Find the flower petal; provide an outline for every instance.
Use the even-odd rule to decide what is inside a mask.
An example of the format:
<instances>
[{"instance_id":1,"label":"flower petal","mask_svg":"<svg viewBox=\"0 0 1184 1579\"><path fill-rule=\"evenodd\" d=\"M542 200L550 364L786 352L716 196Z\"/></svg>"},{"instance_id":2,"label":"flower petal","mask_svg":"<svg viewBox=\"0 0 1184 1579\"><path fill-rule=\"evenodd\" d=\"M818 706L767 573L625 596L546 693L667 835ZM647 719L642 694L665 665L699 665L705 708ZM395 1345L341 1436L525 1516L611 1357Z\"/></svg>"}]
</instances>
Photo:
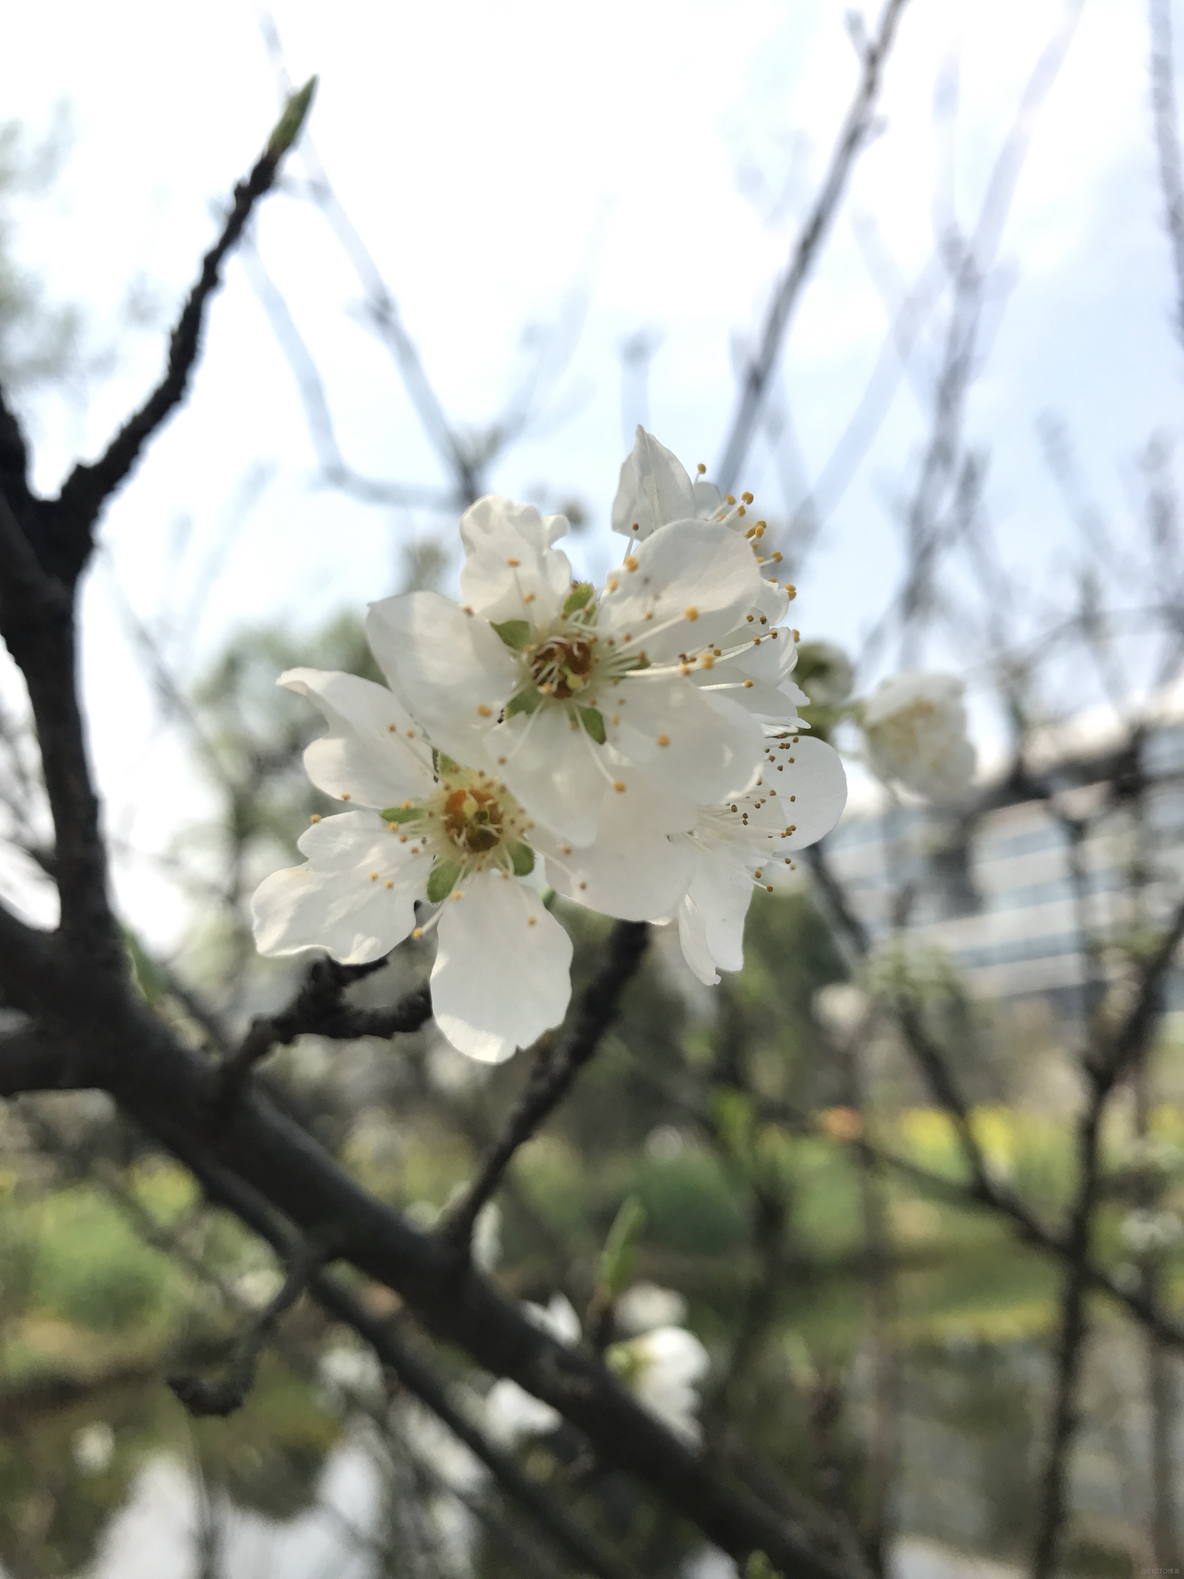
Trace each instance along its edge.
<instances>
[{"instance_id":1,"label":"flower petal","mask_svg":"<svg viewBox=\"0 0 1184 1579\"><path fill-rule=\"evenodd\" d=\"M689 896L684 896L678 908L678 923L680 943L684 958L693 975L706 986L716 985L721 979L710 952L707 941L705 922L697 906Z\"/></svg>"},{"instance_id":2,"label":"flower petal","mask_svg":"<svg viewBox=\"0 0 1184 1579\"><path fill-rule=\"evenodd\" d=\"M742 968L744 924L753 889L752 878L730 850L696 846L694 868L687 894L702 920L704 944L711 959L719 970L735 971Z\"/></svg>"},{"instance_id":3,"label":"flower petal","mask_svg":"<svg viewBox=\"0 0 1184 1579\"><path fill-rule=\"evenodd\" d=\"M276 683L310 699L323 714L330 727L329 733L310 744L304 754L305 769L314 785L339 799L343 796L365 807L384 808L402 799L419 797L429 790L433 779L430 750L399 699L388 688L348 673L300 668L284 672Z\"/></svg>"},{"instance_id":4,"label":"flower petal","mask_svg":"<svg viewBox=\"0 0 1184 1579\"><path fill-rule=\"evenodd\" d=\"M691 875L692 851L688 840L671 838L670 801L634 770L621 769L624 792L607 791L600 814L598 838L591 845L574 848L539 827L533 831L532 844L545 857L548 880L560 894L604 914L624 920L653 920L670 915L686 890ZM694 824L694 805L681 799L681 813L674 827L689 828Z\"/></svg>"},{"instance_id":5,"label":"flower petal","mask_svg":"<svg viewBox=\"0 0 1184 1579\"><path fill-rule=\"evenodd\" d=\"M496 871L478 872L464 884L460 900L447 900L438 926L438 950L431 976L432 1010L442 1034L462 1052L483 1062L499 1063L561 1021L570 998L571 939L547 910L535 890Z\"/></svg>"},{"instance_id":6,"label":"flower petal","mask_svg":"<svg viewBox=\"0 0 1184 1579\"><path fill-rule=\"evenodd\" d=\"M618 490L612 508L612 529L636 542L646 539L658 528L672 521L690 518L699 513L689 476L675 456L638 424L633 449L622 465Z\"/></svg>"},{"instance_id":7,"label":"flower petal","mask_svg":"<svg viewBox=\"0 0 1184 1579\"><path fill-rule=\"evenodd\" d=\"M550 546L569 526L564 516L542 517L536 508L491 494L476 501L461 518L460 532L468 554L459 578L463 600L478 616L493 622L524 618L536 625L548 625L560 612L571 586L571 565L566 555Z\"/></svg>"},{"instance_id":8,"label":"flower petal","mask_svg":"<svg viewBox=\"0 0 1184 1579\"><path fill-rule=\"evenodd\" d=\"M636 569L615 573L600 599L600 629L621 641L626 632L642 641L651 661L676 661L681 650L696 651L719 640L743 622L746 615L761 596L761 575L746 540L723 525L695 520L679 520L662 527L633 550Z\"/></svg>"},{"instance_id":9,"label":"flower petal","mask_svg":"<svg viewBox=\"0 0 1184 1579\"><path fill-rule=\"evenodd\" d=\"M518 714L493 728L486 739L485 750L507 787L531 816L575 844L589 844L595 837L599 812L612 775L595 756L604 750L558 705L544 705L532 714Z\"/></svg>"},{"instance_id":10,"label":"flower petal","mask_svg":"<svg viewBox=\"0 0 1184 1579\"><path fill-rule=\"evenodd\" d=\"M847 784L841 758L830 745L806 734L795 742L786 741L770 747L777 765L764 764L760 785L744 796L751 833L784 838L780 848L790 850L804 848L818 841L835 826L846 804ZM792 825L796 831L791 835L784 835L785 828Z\"/></svg>"},{"instance_id":11,"label":"flower petal","mask_svg":"<svg viewBox=\"0 0 1184 1579\"><path fill-rule=\"evenodd\" d=\"M517 683L517 666L511 654L485 620L466 615L459 605L435 592L419 591L386 599L370 606L365 632L379 664L433 744L463 764L484 760L483 739Z\"/></svg>"},{"instance_id":12,"label":"flower petal","mask_svg":"<svg viewBox=\"0 0 1184 1579\"><path fill-rule=\"evenodd\" d=\"M764 731L757 720L732 702L701 692L690 678L677 673L642 674L627 676L608 700L601 699L607 739L626 761L645 768L655 780L700 805L711 804L752 781L764 753Z\"/></svg>"},{"instance_id":13,"label":"flower petal","mask_svg":"<svg viewBox=\"0 0 1184 1579\"><path fill-rule=\"evenodd\" d=\"M275 872L258 887L252 901L256 945L263 955L286 955L310 948L322 948L341 963L359 964L383 957L415 926L414 903L424 895L429 863L426 857L411 858L412 843L403 844L371 813L359 811L328 818L306 830L299 845L312 858L302 866Z\"/></svg>"}]
</instances>

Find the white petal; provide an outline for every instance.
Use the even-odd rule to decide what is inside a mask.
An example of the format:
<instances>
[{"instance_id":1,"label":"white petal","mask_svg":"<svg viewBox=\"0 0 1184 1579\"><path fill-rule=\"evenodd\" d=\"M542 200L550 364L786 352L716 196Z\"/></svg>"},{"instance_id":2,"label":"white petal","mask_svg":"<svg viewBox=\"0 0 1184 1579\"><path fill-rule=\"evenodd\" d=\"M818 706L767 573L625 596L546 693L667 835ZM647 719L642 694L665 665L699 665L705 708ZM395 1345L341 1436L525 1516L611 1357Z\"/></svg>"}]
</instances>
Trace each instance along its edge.
<instances>
[{"instance_id":1,"label":"white petal","mask_svg":"<svg viewBox=\"0 0 1184 1579\"><path fill-rule=\"evenodd\" d=\"M522 618L534 625L547 626L559 613L571 587L571 567L567 556L550 544L568 528L563 516L544 517L533 507L490 494L478 500L461 518L460 531L468 554L459 578L463 600L479 616L493 623Z\"/></svg>"},{"instance_id":2,"label":"white petal","mask_svg":"<svg viewBox=\"0 0 1184 1579\"><path fill-rule=\"evenodd\" d=\"M459 605L435 592L421 591L388 598L370 606L365 631L378 662L433 745L466 766L484 760L483 739L509 697L517 680L515 659L484 619L466 615Z\"/></svg>"},{"instance_id":3,"label":"white petal","mask_svg":"<svg viewBox=\"0 0 1184 1579\"><path fill-rule=\"evenodd\" d=\"M383 956L406 936L415 925L414 903L425 894L429 858L410 856L411 844L403 844L372 814L358 811L323 820L305 832L299 845L312 858L302 866L274 872L256 891L252 903L256 944L262 955L284 955L321 947L342 963L363 963Z\"/></svg>"},{"instance_id":4,"label":"white petal","mask_svg":"<svg viewBox=\"0 0 1184 1579\"><path fill-rule=\"evenodd\" d=\"M672 521L690 518L699 513L689 476L675 456L638 424L633 450L622 465L618 490L612 508L612 529L637 542L649 537L657 528Z\"/></svg>"},{"instance_id":5,"label":"white petal","mask_svg":"<svg viewBox=\"0 0 1184 1579\"><path fill-rule=\"evenodd\" d=\"M485 1425L493 1441L505 1446L513 1446L524 1437L548 1434L561 1423L561 1416L554 1408L529 1394L510 1378L503 1378L495 1382L485 1399Z\"/></svg>"},{"instance_id":6,"label":"white petal","mask_svg":"<svg viewBox=\"0 0 1184 1579\"><path fill-rule=\"evenodd\" d=\"M555 1293L548 1306L544 1307L529 1301L523 1306L525 1313L532 1322L560 1342L570 1347L579 1343L582 1336L582 1327L578 1316L570 1301L561 1293Z\"/></svg>"},{"instance_id":7,"label":"white petal","mask_svg":"<svg viewBox=\"0 0 1184 1579\"><path fill-rule=\"evenodd\" d=\"M738 862L731 851L696 847L694 868L687 894L702 920L704 941L708 954L718 969L732 971L741 970L743 963L743 936L746 914L753 890L753 883L748 871Z\"/></svg>"},{"instance_id":8,"label":"white petal","mask_svg":"<svg viewBox=\"0 0 1184 1579\"><path fill-rule=\"evenodd\" d=\"M708 946L704 920L693 900L685 895L678 908L678 921L680 945L687 965L698 980L709 986L717 984L720 978Z\"/></svg>"},{"instance_id":9,"label":"white petal","mask_svg":"<svg viewBox=\"0 0 1184 1579\"><path fill-rule=\"evenodd\" d=\"M652 661L676 660L681 651L695 651L715 643L739 625L761 595L761 576L747 542L724 525L694 520L681 520L662 527L632 551L637 569L615 572L600 600L600 629L620 640L625 633L632 633L639 647L644 632L644 648Z\"/></svg>"},{"instance_id":10,"label":"white petal","mask_svg":"<svg viewBox=\"0 0 1184 1579\"><path fill-rule=\"evenodd\" d=\"M671 791L702 805L713 804L752 780L764 753L764 734L759 722L742 708L700 690L691 679L678 673L646 674L625 677L625 681L600 700L608 740L626 761L641 767Z\"/></svg>"},{"instance_id":11,"label":"white petal","mask_svg":"<svg viewBox=\"0 0 1184 1579\"><path fill-rule=\"evenodd\" d=\"M669 814L671 798L658 795L635 770L621 769L625 792L608 789L600 812L598 837L591 845L574 848L539 827L534 832L531 843L545 856L548 879L558 892L598 912L624 920L651 920L669 915L684 894L690 878L692 852L687 840L670 840ZM694 807L684 800L679 821L684 829L693 826Z\"/></svg>"},{"instance_id":12,"label":"white petal","mask_svg":"<svg viewBox=\"0 0 1184 1579\"><path fill-rule=\"evenodd\" d=\"M785 825L794 824L796 832L786 839L785 847L789 849L805 848L823 838L837 823L846 803L847 783L841 759L836 751L826 743L810 736L803 736L785 752L776 752L777 757L787 759L783 774L773 771L764 776L766 787L772 777L777 780L778 800L783 811L788 806Z\"/></svg>"},{"instance_id":13,"label":"white petal","mask_svg":"<svg viewBox=\"0 0 1184 1579\"><path fill-rule=\"evenodd\" d=\"M312 743L304 753L304 765L312 782L328 794L378 809L425 794L433 784L430 751L399 699L387 688L351 674L300 668L283 673L277 683L308 698L320 709L330 726L329 733Z\"/></svg>"},{"instance_id":14,"label":"white petal","mask_svg":"<svg viewBox=\"0 0 1184 1579\"><path fill-rule=\"evenodd\" d=\"M446 1038L463 1053L485 1062L501 1062L562 1020L570 997L571 940L543 905L536 890L489 869L470 878L462 888L462 899L446 899L438 930L439 944L431 978L433 1010L437 1025Z\"/></svg>"},{"instance_id":15,"label":"white petal","mask_svg":"<svg viewBox=\"0 0 1184 1579\"><path fill-rule=\"evenodd\" d=\"M610 780L596 758L603 750L578 724L574 729L565 709L546 704L532 714L517 714L488 733L485 750L507 787L531 816L574 844L588 844L595 837L600 807Z\"/></svg>"}]
</instances>

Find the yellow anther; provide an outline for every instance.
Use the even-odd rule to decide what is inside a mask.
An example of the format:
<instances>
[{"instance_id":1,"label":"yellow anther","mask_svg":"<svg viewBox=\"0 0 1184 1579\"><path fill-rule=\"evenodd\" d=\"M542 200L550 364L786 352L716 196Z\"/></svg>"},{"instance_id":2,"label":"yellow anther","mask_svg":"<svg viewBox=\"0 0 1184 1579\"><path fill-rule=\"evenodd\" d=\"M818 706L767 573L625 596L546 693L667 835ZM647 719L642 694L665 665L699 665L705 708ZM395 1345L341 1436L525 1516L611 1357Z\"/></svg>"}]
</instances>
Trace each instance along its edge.
<instances>
[{"instance_id":1,"label":"yellow anther","mask_svg":"<svg viewBox=\"0 0 1184 1579\"><path fill-rule=\"evenodd\" d=\"M772 561L775 563L781 563L783 556L781 552L775 550L771 556Z\"/></svg>"},{"instance_id":2,"label":"yellow anther","mask_svg":"<svg viewBox=\"0 0 1184 1579\"><path fill-rule=\"evenodd\" d=\"M756 527L751 527L744 532L744 536L746 539L750 539L756 534Z\"/></svg>"},{"instance_id":3,"label":"yellow anther","mask_svg":"<svg viewBox=\"0 0 1184 1579\"><path fill-rule=\"evenodd\" d=\"M322 820L320 814L312 814L310 817L310 823L316 824Z\"/></svg>"},{"instance_id":4,"label":"yellow anther","mask_svg":"<svg viewBox=\"0 0 1184 1579\"><path fill-rule=\"evenodd\" d=\"M520 562L517 558L509 557L506 562L508 567L515 568L519 566Z\"/></svg>"},{"instance_id":5,"label":"yellow anther","mask_svg":"<svg viewBox=\"0 0 1184 1579\"><path fill-rule=\"evenodd\" d=\"M507 760L505 756L500 756L496 759L499 765L504 765Z\"/></svg>"},{"instance_id":6,"label":"yellow anther","mask_svg":"<svg viewBox=\"0 0 1184 1579\"><path fill-rule=\"evenodd\" d=\"M792 629L792 636L795 643L801 642L800 631L797 629Z\"/></svg>"},{"instance_id":7,"label":"yellow anther","mask_svg":"<svg viewBox=\"0 0 1184 1579\"><path fill-rule=\"evenodd\" d=\"M458 889L453 891L450 897L454 900L459 901L462 897L462 891Z\"/></svg>"},{"instance_id":8,"label":"yellow anther","mask_svg":"<svg viewBox=\"0 0 1184 1579\"><path fill-rule=\"evenodd\" d=\"M385 888L390 889L393 887L393 880L387 879L384 883Z\"/></svg>"},{"instance_id":9,"label":"yellow anther","mask_svg":"<svg viewBox=\"0 0 1184 1579\"><path fill-rule=\"evenodd\" d=\"M477 711L480 716L485 717L492 716L492 709L486 704L482 703L477 705Z\"/></svg>"},{"instance_id":10,"label":"yellow anther","mask_svg":"<svg viewBox=\"0 0 1184 1579\"><path fill-rule=\"evenodd\" d=\"M652 620L654 616L653 611L651 610L646 612L644 616L646 620Z\"/></svg>"},{"instance_id":11,"label":"yellow anther","mask_svg":"<svg viewBox=\"0 0 1184 1579\"><path fill-rule=\"evenodd\" d=\"M637 570L639 562L635 556L627 555L624 561L625 568L631 573Z\"/></svg>"},{"instance_id":12,"label":"yellow anther","mask_svg":"<svg viewBox=\"0 0 1184 1579\"><path fill-rule=\"evenodd\" d=\"M572 852L572 847L568 846L562 846L562 853L569 856Z\"/></svg>"},{"instance_id":13,"label":"yellow anther","mask_svg":"<svg viewBox=\"0 0 1184 1579\"><path fill-rule=\"evenodd\" d=\"M392 733L397 731L397 725L392 723L393 724L388 725L388 732L392 732Z\"/></svg>"},{"instance_id":14,"label":"yellow anther","mask_svg":"<svg viewBox=\"0 0 1184 1579\"><path fill-rule=\"evenodd\" d=\"M699 612L696 606L691 605L684 610L684 615L687 620L693 622L699 617Z\"/></svg>"},{"instance_id":15,"label":"yellow anther","mask_svg":"<svg viewBox=\"0 0 1184 1579\"><path fill-rule=\"evenodd\" d=\"M610 592L615 592L620 584L616 577L611 577L607 584L607 590Z\"/></svg>"},{"instance_id":16,"label":"yellow anther","mask_svg":"<svg viewBox=\"0 0 1184 1579\"><path fill-rule=\"evenodd\" d=\"M417 927L413 929L411 936L414 940L418 940L422 938L424 930L422 927Z\"/></svg>"},{"instance_id":17,"label":"yellow anther","mask_svg":"<svg viewBox=\"0 0 1184 1579\"><path fill-rule=\"evenodd\" d=\"M548 696L552 694L554 688L551 682L544 682L540 688L541 692Z\"/></svg>"},{"instance_id":18,"label":"yellow anther","mask_svg":"<svg viewBox=\"0 0 1184 1579\"><path fill-rule=\"evenodd\" d=\"M691 672L689 664L680 665L680 674L685 676Z\"/></svg>"},{"instance_id":19,"label":"yellow anther","mask_svg":"<svg viewBox=\"0 0 1184 1579\"><path fill-rule=\"evenodd\" d=\"M705 652L700 656L700 664L705 669L711 669L714 665L714 654Z\"/></svg>"},{"instance_id":20,"label":"yellow anther","mask_svg":"<svg viewBox=\"0 0 1184 1579\"><path fill-rule=\"evenodd\" d=\"M615 713L612 717L612 724L615 726L619 726L620 722L620 715Z\"/></svg>"},{"instance_id":21,"label":"yellow anther","mask_svg":"<svg viewBox=\"0 0 1184 1579\"><path fill-rule=\"evenodd\" d=\"M746 509L745 505L741 504L738 508L737 514L741 516L746 515Z\"/></svg>"},{"instance_id":22,"label":"yellow anther","mask_svg":"<svg viewBox=\"0 0 1184 1579\"><path fill-rule=\"evenodd\" d=\"M697 463L697 473L701 476L705 475L707 469L705 463Z\"/></svg>"},{"instance_id":23,"label":"yellow anther","mask_svg":"<svg viewBox=\"0 0 1184 1579\"><path fill-rule=\"evenodd\" d=\"M370 872L369 877L370 881L377 881L378 877L378 872Z\"/></svg>"},{"instance_id":24,"label":"yellow anther","mask_svg":"<svg viewBox=\"0 0 1184 1579\"><path fill-rule=\"evenodd\" d=\"M725 496L725 502L729 505L735 505L737 501L734 495L729 494Z\"/></svg>"},{"instance_id":25,"label":"yellow anther","mask_svg":"<svg viewBox=\"0 0 1184 1579\"><path fill-rule=\"evenodd\" d=\"M743 683L745 688L752 688L754 683L751 679L745 679Z\"/></svg>"},{"instance_id":26,"label":"yellow anther","mask_svg":"<svg viewBox=\"0 0 1184 1579\"><path fill-rule=\"evenodd\" d=\"M399 840L400 843L407 843L408 835L400 835ZM392 824L388 825L393 829L398 825Z\"/></svg>"},{"instance_id":27,"label":"yellow anther","mask_svg":"<svg viewBox=\"0 0 1184 1579\"><path fill-rule=\"evenodd\" d=\"M532 915L528 917L528 925L532 926L536 925L536 917Z\"/></svg>"},{"instance_id":28,"label":"yellow anther","mask_svg":"<svg viewBox=\"0 0 1184 1579\"><path fill-rule=\"evenodd\" d=\"M667 747L669 744L669 736L662 734L657 737L657 742L660 747Z\"/></svg>"},{"instance_id":29,"label":"yellow anther","mask_svg":"<svg viewBox=\"0 0 1184 1579\"><path fill-rule=\"evenodd\" d=\"M765 886L767 892L772 893L774 890L773 885L766 884Z\"/></svg>"},{"instance_id":30,"label":"yellow anther","mask_svg":"<svg viewBox=\"0 0 1184 1579\"><path fill-rule=\"evenodd\" d=\"M747 623L752 623L754 620L754 615L749 613L746 617Z\"/></svg>"},{"instance_id":31,"label":"yellow anther","mask_svg":"<svg viewBox=\"0 0 1184 1579\"><path fill-rule=\"evenodd\" d=\"M741 496L742 501L746 505L750 504L754 502L754 495L750 492L744 491Z\"/></svg>"},{"instance_id":32,"label":"yellow anther","mask_svg":"<svg viewBox=\"0 0 1184 1579\"><path fill-rule=\"evenodd\" d=\"M788 583L784 583L784 589L788 595L790 601L795 599L797 595L797 590L796 585Z\"/></svg>"},{"instance_id":33,"label":"yellow anther","mask_svg":"<svg viewBox=\"0 0 1184 1579\"><path fill-rule=\"evenodd\" d=\"M340 798L344 801L348 801L351 797L349 792L342 792L341 796Z\"/></svg>"},{"instance_id":34,"label":"yellow anther","mask_svg":"<svg viewBox=\"0 0 1184 1579\"><path fill-rule=\"evenodd\" d=\"M414 738L416 731L413 729L407 729L405 732L407 738Z\"/></svg>"},{"instance_id":35,"label":"yellow anther","mask_svg":"<svg viewBox=\"0 0 1184 1579\"><path fill-rule=\"evenodd\" d=\"M462 608L466 616L473 617L474 611L472 607L467 605Z\"/></svg>"},{"instance_id":36,"label":"yellow anther","mask_svg":"<svg viewBox=\"0 0 1184 1579\"><path fill-rule=\"evenodd\" d=\"M796 794L791 794L789 798L791 802L796 801Z\"/></svg>"},{"instance_id":37,"label":"yellow anther","mask_svg":"<svg viewBox=\"0 0 1184 1579\"><path fill-rule=\"evenodd\" d=\"M535 600L535 595L533 592L523 593L522 602L525 604L529 604Z\"/></svg>"},{"instance_id":38,"label":"yellow anther","mask_svg":"<svg viewBox=\"0 0 1184 1579\"><path fill-rule=\"evenodd\" d=\"M614 782L614 790L619 793L624 793L626 790L626 785L624 781L618 780Z\"/></svg>"}]
</instances>

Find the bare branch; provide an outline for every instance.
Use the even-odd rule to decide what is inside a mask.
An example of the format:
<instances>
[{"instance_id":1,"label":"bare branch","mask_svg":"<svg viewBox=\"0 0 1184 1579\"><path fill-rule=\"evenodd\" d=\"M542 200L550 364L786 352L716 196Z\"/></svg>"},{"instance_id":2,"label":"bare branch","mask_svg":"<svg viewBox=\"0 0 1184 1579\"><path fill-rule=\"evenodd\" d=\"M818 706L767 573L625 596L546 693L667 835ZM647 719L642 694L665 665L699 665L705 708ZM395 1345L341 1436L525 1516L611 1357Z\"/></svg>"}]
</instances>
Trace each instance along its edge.
<instances>
[{"instance_id":1,"label":"bare branch","mask_svg":"<svg viewBox=\"0 0 1184 1579\"><path fill-rule=\"evenodd\" d=\"M217 240L204 256L201 269L171 336L165 375L142 406L127 421L97 462L77 465L63 487L52 516L53 539L48 560L67 582L73 582L86 562L92 546L91 529L103 505L133 469L145 445L183 399L200 350L202 329L209 300L220 284L223 261L240 238L255 207L273 185L287 144L278 147L274 137L247 177L235 187L232 204Z\"/></svg>"},{"instance_id":2,"label":"bare branch","mask_svg":"<svg viewBox=\"0 0 1184 1579\"><path fill-rule=\"evenodd\" d=\"M789 320L836 212L854 162L868 136L883 70L906 0L887 0L876 35L863 53L863 67L857 92L844 122L825 179L797 241L790 264L770 306L761 335L759 351L746 367L738 405L714 473L724 492L732 489L753 437L762 404L783 343Z\"/></svg>"}]
</instances>

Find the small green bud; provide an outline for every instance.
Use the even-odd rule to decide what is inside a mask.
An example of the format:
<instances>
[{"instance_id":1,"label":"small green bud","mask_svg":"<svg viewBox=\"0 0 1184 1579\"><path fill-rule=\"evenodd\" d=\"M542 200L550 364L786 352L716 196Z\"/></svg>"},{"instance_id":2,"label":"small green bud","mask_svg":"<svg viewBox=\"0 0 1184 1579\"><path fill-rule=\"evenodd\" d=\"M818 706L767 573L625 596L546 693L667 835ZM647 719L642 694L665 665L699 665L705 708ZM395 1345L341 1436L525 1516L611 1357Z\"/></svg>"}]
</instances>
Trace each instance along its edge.
<instances>
[{"instance_id":1,"label":"small green bud","mask_svg":"<svg viewBox=\"0 0 1184 1579\"><path fill-rule=\"evenodd\" d=\"M605 744L606 738L605 726L603 716L599 710L589 707L579 707L578 712L584 728L590 737L599 744Z\"/></svg>"},{"instance_id":2,"label":"small green bud","mask_svg":"<svg viewBox=\"0 0 1184 1579\"><path fill-rule=\"evenodd\" d=\"M745 1579L783 1579L778 1571L773 1568L768 1558L762 1550L751 1553L745 1569Z\"/></svg>"},{"instance_id":3,"label":"small green bud","mask_svg":"<svg viewBox=\"0 0 1184 1579\"><path fill-rule=\"evenodd\" d=\"M569 616L586 606L592 598L594 589L592 583L581 582L574 584L565 601L563 607L563 615Z\"/></svg>"},{"instance_id":4,"label":"small green bud","mask_svg":"<svg viewBox=\"0 0 1184 1579\"><path fill-rule=\"evenodd\" d=\"M266 151L269 156L277 161L287 152L299 136L311 106L319 78L314 74L304 86L290 97L268 141Z\"/></svg>"},{"instance_id":5,"label":"small green bud","mask_svg":"<svg viewBox=\"0 0 1184 1579\"><path fill-rule=\"evenodd\" d=\"M516 651L521 651L529 642L532 628L526 620L513 619L500 622L491 622L494 630L506 645Z\"/></svg>"},{"instance_id":6,"label":"small green bud","mask_svg":"<svg viewBox=\"0 0 1184 1579\"><path fill-rule=\"evenodd\" d=\"M511 857L513 872L520 877L525 877L533 871L535 864L535 853L529 846L519 843L511 847Z\"/></svg>"},{"instance_id":7,"label":"small green bud","mask_svg":"<svg viewBox=\"0 0 1184 1579\"><path fill-rule=\"evenodd\" d=\"M437 861L430 872L427 887L427 897L430 902L439 903L446 899L453 890L461 872L460 862L451 862Z\"/></svg>"},{"instance_id":8,"label":"small green bud","mask_svg":"<svg viewBox=\"0 0 1184 1579\"><path fill-rule=\"evenodd\" d=\"M386 821L402 824L416 820L422 817L424 813L421 807L406 807L400 806L383 809L380 815Z\"/></svg>"}]
</instances>

